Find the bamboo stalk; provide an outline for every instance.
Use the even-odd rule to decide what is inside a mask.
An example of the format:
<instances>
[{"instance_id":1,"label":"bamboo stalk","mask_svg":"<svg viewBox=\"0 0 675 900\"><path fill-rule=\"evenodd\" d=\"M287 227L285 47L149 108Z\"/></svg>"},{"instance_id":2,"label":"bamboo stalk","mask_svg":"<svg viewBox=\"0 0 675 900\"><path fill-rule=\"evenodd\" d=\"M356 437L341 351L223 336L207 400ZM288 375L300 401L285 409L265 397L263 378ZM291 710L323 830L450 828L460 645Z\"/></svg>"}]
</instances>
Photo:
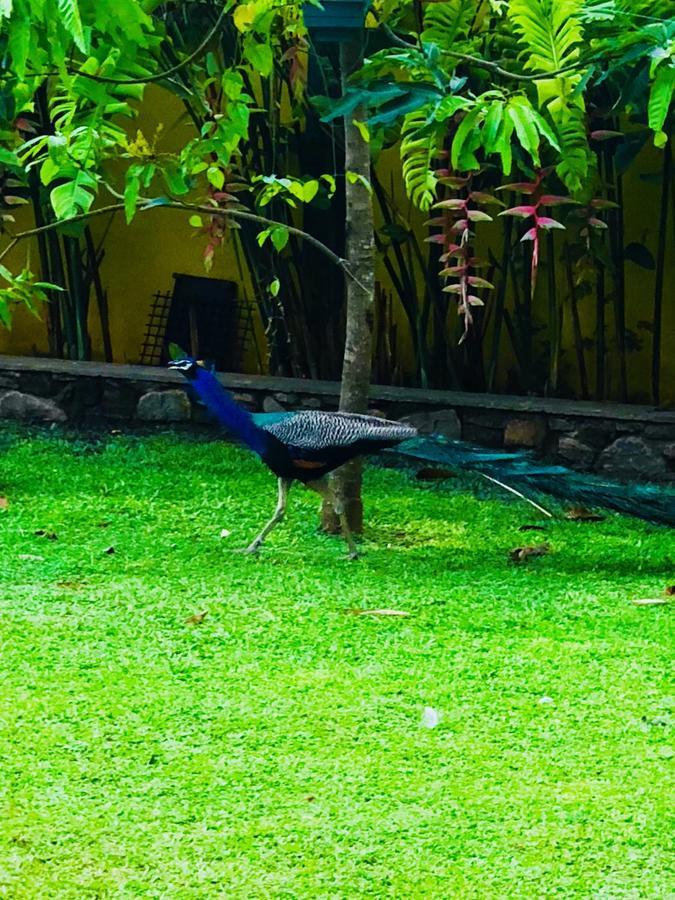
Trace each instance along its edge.
<instances>
[{"instance_id":1,"label":"bamboo stalk","mask_svg":"<svg viewBox=\"0 0 675 900\"><path fill-rule=\"evenodd\" d=\"M589 396L589 388L584 346L576 292L570 246L566 244L564 255L565 266L568 286L574 338L575 350L582 394L582 399L587 400Z\"/></svg>"},{"instance_id":2,"label":"bamboo stalk","mask_svg":"<svg viewBox=\"0 0 675 900\"><path fill-rule=\"evenodd\" d=\"M70 349L71 359L84 360L88 358L87 312L87 298L85 294L79 238L64 236L63 241L67 270L68 283L72 306L75 344Z\"/></svg>"},{"instance_id":3,"label":"bamboo stalk","mask_svg":"<svg viewBox=\"0 0 675 900\"><path fill-rule=\"evenodd\" d=\"M509 272L511 264L511 244L513 225L513 219L509 216L505 220L500 268L500 279L494 303L494 321L492 333L492 343L487 380L487 391L493 391L495 382L504 317L505 302L508 286Z\"/></svg>"},{"instance_id":4,"label":"bamboo stalk","mask_svg":"<svg viewBox=\"0 0 675 900\"><path fill-rule=\"evenodd\" d=\"M87 227L84 233L86 247L89 261L91 276L98 308L105 362L113 362L113 355L109 319L109 311L107 294L103 287L100 275L100 259L95 247L91 230Z\"/></svg>"},{"instance_id":5,"label":"bamboo stalk","mask_svg":"<svg viewBox=\"0 0 675 900\"><path fill-rule=\"evenodd\" d=\"M605 268L601 261L596 260L596 339L595 343L596 353L596 385L595 389L596 399L601 400L605 399L606 381L606 349L605 330L606 326L605 307L606 303L605 284Z\"/></svg>"},{"instance_id":6,"label":"bamboo stalk","mask_svg":"<svg viewBox=\"0 0 675 900\"><path fill-rule=\"evenodd\" d=\"M47 291L49 302L47 306L47 332L50 357L55 358L61 357L63 350L63 338L61 329L59 291ZM32 168L29 174L29 183L33 213L37 227L43 226L46 222L40 196L40 186L36 171ZM37 238L42 280L49 283L55 283L55 276L52 274L47 234L41 232L37 234Z\"/></svg>"},{"instance_id":7,"label":"bamboo stalk","mask_svg":"<svg viewBox=\"0 0 675 900\"><path fill-rule=\"evenodd\" d=\"M618 207L610 220L610 247L612 255L613 277L614 284L613 299L616 345L619 370L619 394L622 402L627 402L628 396L627 366L625 292L625 264L623 251L625 240L623 198L623 182L622 175L618 173L614 164L613 151L607 148L605 158L605 167L609 189L609 199L617 203Z\"/></svg>"},{"instance_id":8,"label":"bamboo stalk","mask_svg":"<svg viewBox=\"0 0 675 900\"><path fill-rule=\"evenodd\" d=\"M548 313L549 341L549 369L548 390L555 395L558 389L560 351L561 343L560 313L558 303L555 258L555 247L553 235L549 230L546 237L547 245L548 302L549 309Z\"/></svg>"}]
</instances>

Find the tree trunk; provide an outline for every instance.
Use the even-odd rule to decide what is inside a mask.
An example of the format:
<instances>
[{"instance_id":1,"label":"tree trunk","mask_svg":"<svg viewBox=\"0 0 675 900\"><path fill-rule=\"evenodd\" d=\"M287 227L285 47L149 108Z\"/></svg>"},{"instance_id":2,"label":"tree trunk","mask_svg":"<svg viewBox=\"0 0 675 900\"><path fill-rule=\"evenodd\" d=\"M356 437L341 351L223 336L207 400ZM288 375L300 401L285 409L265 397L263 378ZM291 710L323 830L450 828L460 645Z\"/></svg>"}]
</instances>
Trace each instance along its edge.
<instances>
[{"instance_id":1,"label":"tree trunk","mask_svg":"<svg viewBox=\"0 0 675 900\"><path fill-rule=\"evenodd\" d=\"M366 122L365 108L357 107L344 121L345 147L345 163L346 235L345 252L353 278L346 279L347 317L340 400L340 411L362 413L367 412L371 371L374 289L374 265L375 255L372 200L370 186L370 146L355 123ZM361 497L361 462L354 461L342 469L333 479L334 490L341 495L351 531L361 533L363 526L363 509ZM340 63L343 95L347 89L349 76L363 63L363 39L360 33L355 39L340 46ZM328 504L323 504L322 525L325 530L335 532L339 530L337 518Z\"/></svg>"}]
</instances>

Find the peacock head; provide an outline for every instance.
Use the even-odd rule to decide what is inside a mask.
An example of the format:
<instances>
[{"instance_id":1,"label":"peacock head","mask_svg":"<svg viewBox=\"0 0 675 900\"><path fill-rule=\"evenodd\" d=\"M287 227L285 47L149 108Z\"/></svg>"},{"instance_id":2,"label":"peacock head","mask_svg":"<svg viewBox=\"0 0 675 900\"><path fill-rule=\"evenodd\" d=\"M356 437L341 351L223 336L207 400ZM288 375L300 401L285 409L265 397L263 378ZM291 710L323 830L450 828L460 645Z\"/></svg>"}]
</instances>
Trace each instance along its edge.
<instances>
[{"instance_id":1,"label":"peacock head","mask_svg":"<svg viewBox=\"0 0 675 900\"><path fill-rule=\"evenodd\" d=\"M168 368L180 371L184 376L190 380L195 380L199 374L200 368L204 368L200 361L198 361L191 357L186 356L186 357L175 359L168 362Z\"/></svg>"}]
</instances>

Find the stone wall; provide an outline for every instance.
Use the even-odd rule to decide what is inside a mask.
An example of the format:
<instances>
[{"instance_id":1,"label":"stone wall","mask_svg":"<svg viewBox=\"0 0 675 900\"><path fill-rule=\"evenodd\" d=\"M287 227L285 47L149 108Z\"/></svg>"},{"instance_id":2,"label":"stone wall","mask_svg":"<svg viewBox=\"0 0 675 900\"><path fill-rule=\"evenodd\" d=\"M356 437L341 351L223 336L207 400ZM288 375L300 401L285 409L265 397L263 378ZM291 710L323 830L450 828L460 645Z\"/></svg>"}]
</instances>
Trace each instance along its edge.
<instances>
[{"instance_id":1,"label":"stone wall","mask_svg":"<svg viewBox=\"0 0 675 900\"><path fill-rule=\"evenodd\" d=\"M548 458L585 471L593 471L615 478L675 482L675 411L662 411L647 407L510 396L373 386L371 392L372 413L392 418L408 420L425 432L436 432L493 447L530 448ZM58 423L103 420L131 423L209 424L209 418L204 409L190 400L182 375L158 368L0 356L0 419L19 419ZM337 383L233 374L219 376L240 403L254 411L277 411L283 409L337 409L339 387Z\"/></svg>"}]
</instances>

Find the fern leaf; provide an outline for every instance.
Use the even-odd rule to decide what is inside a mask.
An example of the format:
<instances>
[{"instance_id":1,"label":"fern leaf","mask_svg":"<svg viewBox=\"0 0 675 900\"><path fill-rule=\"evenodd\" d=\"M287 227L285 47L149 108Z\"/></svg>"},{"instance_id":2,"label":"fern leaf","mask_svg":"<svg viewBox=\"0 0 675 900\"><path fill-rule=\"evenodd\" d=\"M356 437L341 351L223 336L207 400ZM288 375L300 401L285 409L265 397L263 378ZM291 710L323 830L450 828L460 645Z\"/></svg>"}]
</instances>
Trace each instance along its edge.
<instances>
[{"instance_id":1,"label":"fern leaf","mask_svg":"<svg viewBox=\"0 0 675 900\"><path fill-rule=\"evenodd\" d=\"M427 119L425 111L417 111L406 114L402 128L402 138L400 150L404 183L409 197L417 207L427 212L435 198L437 180L431 168L431 161L436 151L437 131L427 127Z\"/></svg>"},{"instance_id":2,"label":"fern leaf","mask_svg":"<svg viewBox=\"0 0 675 900\"><path fill-rule=\"evenodd\" d=\"M509 7L509 15L520 35L528 55L525 64L526 68L544 73L552 73L572 64L578 59L580 46L583 40L583 31L580 19L580 14L583 7L583 0L511 0Z\"/></svg>"},{"instance_id":3,"label":"fern leaf","mask_svg":"<svg viewBox=\"0 0 675 900\"><path fill-rule=\"evenodd\" d=\"M477 0L446 0L446 2L438 2L427 4L424 16L424 29L421 36L423 42L437 45L441 50L450 49L452 45L458 38L466 36L476 15L478 4Z\"/></svg>"},{"instance_id":4,"label":"fern leaf","mask_svg":"<svg viewBox=\"0 0 675 900\"><path fill-rule=\"evenodd\" d=\"M575 89L581 79L581 74L556 75L559 71L575 64L579 57L579 48L584 38L581 16L584 0L512 0L509 7L509 15L519 36L526 56L524 67L551 76L536 80L539 106L547 108L554 120L561 122L566 118L571 107L584 108L582 93L575 94Z\"/></svg>"},{"instance_id":5,"label":"fern leaf","mask_svg":"<svg viewBox=\"0 0 675 900\"><path fill-rule=\"evenodd\" d=\"M83 52L87 52L87 43L85 38L78 4L78 0L56 0L62 24L72 38L78 48Z\"/></svg>"},{"instance_id":6,"label":"fern leaf","mask_svg":"<svg viewBox=\"0 0 675 900\"><path fill-rule=\"evenodd\" d=\"M588 144L585 117L581 110L572 110L564 122L560 123L558 127L561 158L556 168L556 172L570 192L574 193L580 190L589 173L590 161L590 152Z\"/></svg>"}]
</instances>

